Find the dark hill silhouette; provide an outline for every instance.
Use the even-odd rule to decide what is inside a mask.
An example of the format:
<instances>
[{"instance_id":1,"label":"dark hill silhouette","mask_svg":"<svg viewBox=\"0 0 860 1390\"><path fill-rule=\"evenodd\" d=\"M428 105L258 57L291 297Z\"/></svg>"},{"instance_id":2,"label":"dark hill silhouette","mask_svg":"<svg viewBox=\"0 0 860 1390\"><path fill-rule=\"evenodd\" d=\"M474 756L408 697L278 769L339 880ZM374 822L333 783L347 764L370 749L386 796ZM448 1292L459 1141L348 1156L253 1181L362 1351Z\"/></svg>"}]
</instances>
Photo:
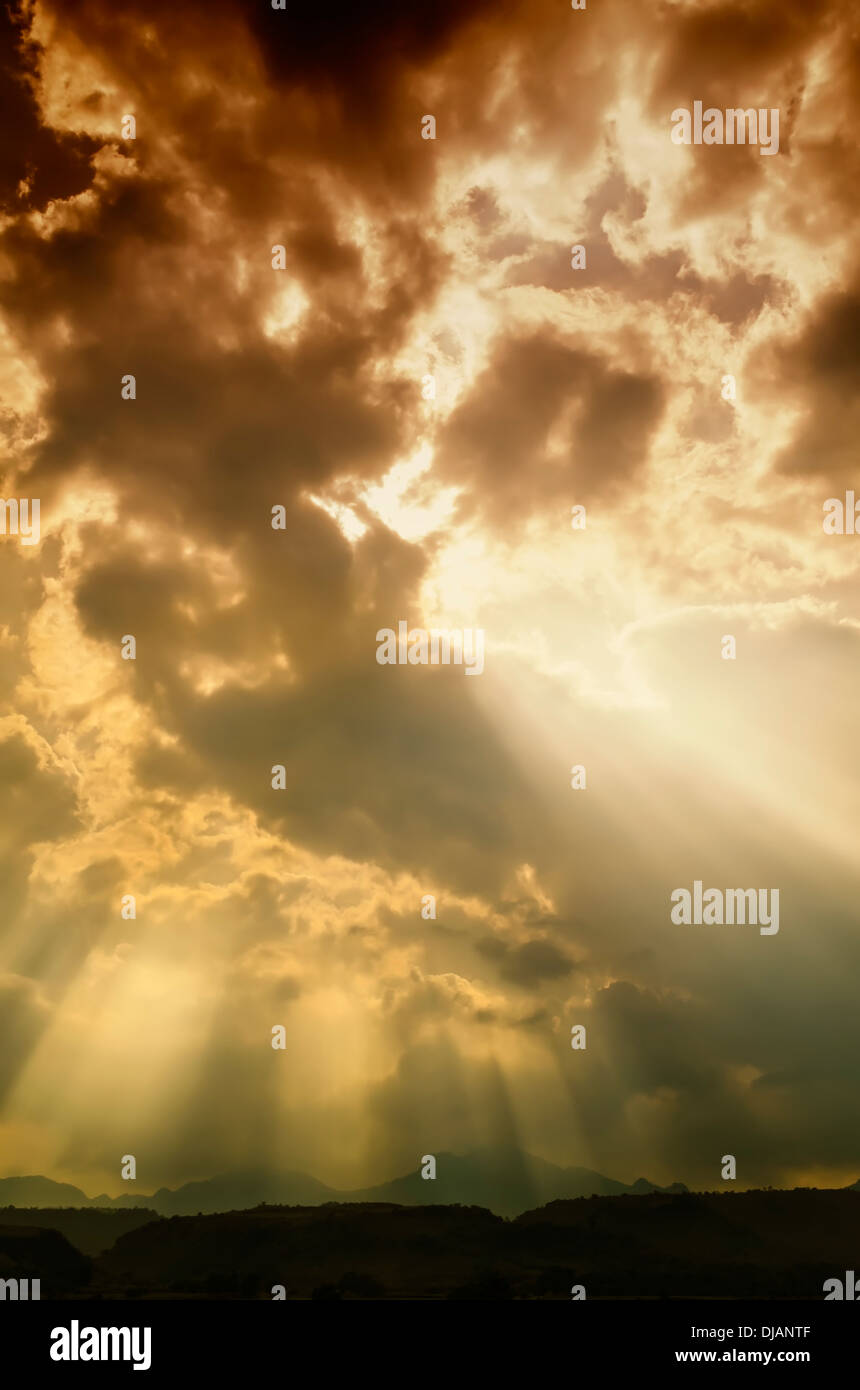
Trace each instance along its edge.
<instances>
[{"instance_id":1,"label":"dark hill silhouette","mask_svg":"<svg viewBox=\"0 0 860 1390\"><path fill-rule=\"evenodd\" d=\"M248 1211L158 1220L119 1237L114 1247L93 1261L91 1297L271 1298L273 1285L283 1285L289 1299L427 1299L570 1298L571 1285L584 1284L588 1298L823 1298L823 1282L856 1266L860 1240L860 1192L798 1189L790 1192L651 1193L556 1201L509 1221L479 1207L356 1203L303 1207L262 1207Z\"/></svg>"},{"instance_id":2,"label":"dark hill silhouette","mask_svg":"<svg viewBox=\"0 0 860 1390\"><path fill-rule=\"evenodd\" d=\"M148 1195L133 1189L113 1199L103 1194L90 1200L80 1189L41 1177L0 1179L0 1204L27 1207L89 1207L154 1210L162 1216L189 1215L250 1208L261 1203L310 1206L330 1202L390 1202L427 1205L450 1203L485 1206L501 1215L512 1216L537 1205L557 1199L663 1190L640 1177L632 1187L582 1167L562 1168L510 1146L478 1149L464 1156L437 1153L437 1177L433 1181L421 1179L419 1169L388 1182L358 1190L338 1191L303 1173L251 1170L188 1183L175 1190L164 1188ZM686 1190L682 1184L674 1184L666 1191Z\"/></svg>"},{"instance_id":3,"label":"dark hill silhouette","mask_svg":"<svg viewBox=\"0 0 860 1390\"><path fill-rule=\"evenodd\" d=\"M91 1262L68 1242L58 1231L29 1226L3 1224L0 1217L0 1279L38 1279L40 1283L40 1299L57 1298L74 1291L85 1292L90 1277Z\"/></svg>"},{"instance_id":4,"label":"dark hill silhouette","mask_svg":"<svg viewBox=\"0 0 860 1390\"><path fill-rule=\"evenodd\" d=\"M9 1207L0 1209L0 1227L24 1226L58 1231L78 1250L87 1255L96 1255L111 1247L120 1235L158 1218L158 1212L145 1208L129 1210L94 1207L72 1208L32 1208Z\"/></svg>"}]
</instances>

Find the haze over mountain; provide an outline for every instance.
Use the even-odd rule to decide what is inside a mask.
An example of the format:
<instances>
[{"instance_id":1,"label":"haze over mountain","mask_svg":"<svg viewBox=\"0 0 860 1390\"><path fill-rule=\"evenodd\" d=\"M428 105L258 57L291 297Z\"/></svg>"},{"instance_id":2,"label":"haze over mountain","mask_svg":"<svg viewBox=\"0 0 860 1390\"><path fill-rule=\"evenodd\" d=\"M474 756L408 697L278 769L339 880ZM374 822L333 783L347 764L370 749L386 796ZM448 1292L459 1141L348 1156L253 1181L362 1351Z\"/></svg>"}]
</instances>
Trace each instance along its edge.
<instances>
[{"instance_id":1,"label":"haze over mountain","mask_svg":"<svg viewBox=\"0 0 860 1390\"><path fill-rule=\"evenodd\" d=\"M513 1147L476 1149L464 1156L445 1153L436 1154L437 1174L435 1180L422 1179L419 1169L390 1181L362 1189L337 1190L304 1173L289 1171L279 1173L252 1169L184 1184L175 1190L163 1187L151 1195L133 1190L112 1198L103 1193L91 1198L78 1188L40 1176L0 1178L0 1206L45 1208L70 1207L148 1208L163 1216L188 1215L246 1209L262 1204L314 1206L329 1202L392 1202L407 1205L454 1204L483 1206L500 1215L511 1216L552 1201L586 1196L688 1190L680 1182L663 1189L641 1177L629 1185L583 1167L563 1168Z\"/></svg>"}]
</instances>

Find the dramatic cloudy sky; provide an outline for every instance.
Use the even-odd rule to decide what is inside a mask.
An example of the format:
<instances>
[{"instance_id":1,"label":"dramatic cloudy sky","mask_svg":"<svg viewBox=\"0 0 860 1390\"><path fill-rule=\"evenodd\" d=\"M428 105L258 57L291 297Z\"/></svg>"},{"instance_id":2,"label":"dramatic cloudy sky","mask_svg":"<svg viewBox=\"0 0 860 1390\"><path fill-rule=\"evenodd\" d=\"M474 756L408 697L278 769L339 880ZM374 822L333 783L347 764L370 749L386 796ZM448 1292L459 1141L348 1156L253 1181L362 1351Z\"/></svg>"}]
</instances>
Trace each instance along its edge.
<instances>
[{"instance_id":1,"label":"dramatic cloudy sky","mask_svg":"<svg viewBox=\"0 0 860 1390\"><path fill-rule=\"evenodd\" d=\"M121 1155L135 1153L142 1191L246 1165L294 1166L340 1186L382 1180L417 1167L421 1154L503 1143L619 1177L719 1186L721 1155L737 1156L739 1184L845 1183L860 1176L858 853L858 538L823 534L822 503L856 484L860 323L857 217L860 43L845 0L752 0L748 3L522 0L269 5L268 0L39 0L0 18L0 357L3 496L41 498L41 544L0 538L0 1037L0 1173L35 1172L118 1193ZM397 623L486 630L486 671L377 665L375 632ZM697 878L711 886L780 888L780 928L673 926L668 895ZM780 150L672 144L670 112L693 103L779 109ZM587 767L587 790L571 790L571 765ZM587 1050L569 1048L575 1023L587 1025ZM136 375L137 400L121 400L123 374ZM137 661L120 659L123 635L136 636ZM587 269L571 270L572 244L586 246ZM122 895L136 895L137 920L120 917ZM722 635L736 637L737 660L721 660ZM721 399L724 375L736 376L737 402ZM585 532L569 525L575 504L588 508ZM437 921L419 913L426 893L437 895ZM286 767L286 790L271 789L272 765Z\"/></svg>"}]
</instances>

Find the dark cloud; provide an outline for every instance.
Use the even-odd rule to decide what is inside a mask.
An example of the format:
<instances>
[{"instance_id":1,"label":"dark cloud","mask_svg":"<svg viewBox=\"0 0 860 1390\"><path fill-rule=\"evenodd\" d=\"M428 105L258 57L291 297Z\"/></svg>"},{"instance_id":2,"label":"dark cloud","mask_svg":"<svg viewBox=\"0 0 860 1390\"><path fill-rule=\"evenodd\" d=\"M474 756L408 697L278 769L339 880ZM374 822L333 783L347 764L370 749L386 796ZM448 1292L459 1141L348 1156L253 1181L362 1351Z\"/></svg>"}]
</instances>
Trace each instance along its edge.
<instances>
[{"instance_id":1,"label":"dark cloud","mask_svg":"<svg viewBox=\"0 0 860 1390\"><path fill-rule=\"evenodd\" d=\"M794 343L776 346L773 383L781 390L790 389L794 405L802 406L802 417L794 437L777 462L783 473L821 476L824 480L850 485L856 474L856 442L860 428L860 286L856 281L849 289L832 293L816 306L812 316Z\"/></svg>"},{"instance_id":2,"label":"dark cloud","mask_svg":"<svg viewBox=\"0 0 860 1390\"><path fill-rule=\"evenodd\" d=\"M54 131L43 122L34 90L34 83L40 60L40 50L29 35L25 4L13 1L0 9L0 122L5 135L0 153L0 206L7 212L44 209L51 200L71 198L90 186L92 178L91 156L100 148L100 142L84 135Z\"/></svg>"},{"instance_id":3,"label":"dark cloud","mask_svg":"<svg viewBox=\"0 0 860 1390\"><path fill-rule=\"evenodd\" d=\"M685 6L676 12L668 29L654 90L666 100L692 90L709 104L720 104L713 98L731 82L748 89L767 81L776 68L800 52L812 36L832 34L839 18L840 8L826 0L733 0L706 6Z\"/></svg>"},{"instance_id":4,"label":"dark cloud","mask_svg":"<svg viewBox=\"0 0 860 1390\"><path fill-rule=\"evenodd\" d=\"M630 480L646 461L649 444L662 412L663 392L658 380L648 374L625 370L590 350L567 345L548 333L503 340L467 399L453 414L442 432L440 470L450 478L465 479L469 485L464 508L478 510L497 522L509 522L552 507L574 495L581 501L612 491L613 487Z\"/></svg>"},{"instance_id":5,"label":"dark cloud","mask_svg":"<svg viewBox=\"0 0 860 1390\"><path fill-rule=\"evenodd\" d=\"M462 689L463 670L439 668L423 686L404 684L411 671L376 667L372 634L362 663L341 669L303 689L254 696L231 691L189 704L183 709L181 735L199 755L220 766L223 782L288 835L320 851L443 873L460 888L482 884L495 890L506 872L501 848L516 843L524 854L538 849L540 819L523 781ZM272 763L286 768L286 790L271 790Z\"/></svg>"},{"instance_id":6,"label":"dark cloud","mask_svg":"<svg viewBox=\"0 0 860 1390\"><path fill-rule=\"evenodd\" d=\"M321 8L299 7L276 12L261 0L240 0L240 6L263 52L269 73L276 81L290 84L328 87L344 105L354 100L353 116L374 119L392 80L405 67L420 67L442 55L465 25L496 9L488 0L440 0L432 8L404 7L395 0L379 0L375 4L337 0Z\"/></svg>"},{"instance_id":7,"label":"dark cloud","mask_svg":"<svg viewBox=\"0 0 860 1390\"><path fill-rule=\"evenodd\" d=\"M569 956L550 941L536 938L516 946L511 946L495 937L490 937L476 942L476 950L489 959L498 961L500 977L526 988L531 988L546 980L558 980L570 975L576 966Z\"/></svg>"}]
</instances>

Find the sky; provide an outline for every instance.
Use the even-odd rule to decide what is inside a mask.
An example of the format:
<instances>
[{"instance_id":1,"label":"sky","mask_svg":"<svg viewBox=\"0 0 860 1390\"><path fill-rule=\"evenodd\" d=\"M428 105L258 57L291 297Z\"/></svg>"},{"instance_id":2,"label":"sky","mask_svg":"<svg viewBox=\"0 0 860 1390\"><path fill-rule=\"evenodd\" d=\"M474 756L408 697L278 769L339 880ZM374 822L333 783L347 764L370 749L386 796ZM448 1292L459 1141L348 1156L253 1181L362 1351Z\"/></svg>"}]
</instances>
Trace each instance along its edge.
<instances>
[{"instance_id":1,"label":"sky","mask_svg":"<svg viewBox=\"0 0 860 1390\"><path fill-rule=\"evenodd\" d=\"M723 1155L736 1156L738 1186L844 1185L860 1177L857 678L860 648L856 536L824 531L824 503L858 484L860 265L857 237L860 34L845 0L752 0L748 3L527 0L296 6L244 0L43 0L6 7L0 18L0 413L3 498L40 499L39 543L0 535L0 1175L36 1173L118 1194L123 1155L135 1155L141 1191L247 1167L300 1169L344 1188L416 1170L423 1155L505 1145L623 1179L719 1188ZM706 887L779 889L779 930L670 921L672 891ZM673 110L710 107L778 110L780 148L673 142ZM408 628L484 631L484 668L377 663L378 631Z\"/></svg>"}]
</instances>

